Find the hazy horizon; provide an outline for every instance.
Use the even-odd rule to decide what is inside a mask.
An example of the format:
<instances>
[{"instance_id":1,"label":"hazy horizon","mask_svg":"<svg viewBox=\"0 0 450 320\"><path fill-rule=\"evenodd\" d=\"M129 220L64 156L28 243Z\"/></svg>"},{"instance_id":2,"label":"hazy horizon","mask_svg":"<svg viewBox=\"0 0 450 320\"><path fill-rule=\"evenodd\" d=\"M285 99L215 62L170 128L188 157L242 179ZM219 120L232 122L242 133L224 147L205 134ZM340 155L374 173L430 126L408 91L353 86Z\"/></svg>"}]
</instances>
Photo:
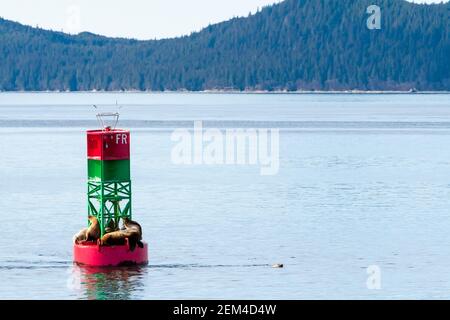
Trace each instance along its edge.
<instances>
[{"instance_id":1,"label":"hazy horizon","mask_svg":"<svg viewBox=\"0 0 450 320\"><path fill-rule=\"evenodd\" d=\"M74 34L81 32L88 32L111 37L133 38L143 40L169 38L186 35L199 30L211 24L222 22L238 16L246 16L265 6L280 2L282 0L248 0L244 1L234 0L223 1L219 0L192 0L188 2L179 0L154 0L150 2L143 0L130 0L126 2L120 1L113 2L105 0L98 0L94 2L86 0L61 0L56 2L51 0L42 0L38 2L31 0L9 0L3 1L0 13L0 17L27 25L40 28ZM422 3L438 3L449 1L433 0L414 1L409 2Z\"/></svg>"}]
</instances>

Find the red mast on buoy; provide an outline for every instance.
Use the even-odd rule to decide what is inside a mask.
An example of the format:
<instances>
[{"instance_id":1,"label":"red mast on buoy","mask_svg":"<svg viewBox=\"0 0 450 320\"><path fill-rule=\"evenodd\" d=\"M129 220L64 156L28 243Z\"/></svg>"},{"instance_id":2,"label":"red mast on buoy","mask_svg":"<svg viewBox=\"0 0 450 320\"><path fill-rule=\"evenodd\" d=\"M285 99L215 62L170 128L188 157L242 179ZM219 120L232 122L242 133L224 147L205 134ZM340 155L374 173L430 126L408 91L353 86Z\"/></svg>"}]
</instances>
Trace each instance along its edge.
<instances>
[{"instance_id":1,"label":"red mast on buoy","mask_svg":"<svg viewBox=\"0 0 450 320\"><path fill-rule=\"evenodd\" d=\"M119 119L119 113L100 113L96 116L103 129L87 131L88 185L87 191L88 205L88 216L96 217L100 230L100 239L110 231L112 225L113 231L118 229L120 222L124 219L132 220L132 200L130 166L130 131L115 128ZM91 266L106 266L139 265L148 264L148 247L145 242L142 247L130 248L128 240L124 245L101 246L99 240L94 242L85 241L81 243L74 243L74 263Z\"/></svg>"}]
</instances>

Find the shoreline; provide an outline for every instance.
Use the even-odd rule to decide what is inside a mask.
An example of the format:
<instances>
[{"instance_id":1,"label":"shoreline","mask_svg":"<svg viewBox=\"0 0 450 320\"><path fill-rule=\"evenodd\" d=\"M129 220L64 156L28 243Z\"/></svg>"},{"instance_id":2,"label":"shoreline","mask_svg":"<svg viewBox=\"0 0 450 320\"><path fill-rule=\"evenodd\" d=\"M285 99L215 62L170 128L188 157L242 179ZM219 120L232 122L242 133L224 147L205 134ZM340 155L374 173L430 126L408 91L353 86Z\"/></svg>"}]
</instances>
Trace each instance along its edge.
<instances>
[{"instance_id":1,"label":"shoreline","mask_svg":"<svg viewBox=\"0 0 450 320\"><path fill-rule=\"evenodd\" d=\"M364 91L364 90L323 91L319 90L313 91L289 91L281 90L277 91L249 90L240 91L238 90L214 90L192 91L185 90L169 91L144 91L134 90L114 91L102 90L80 91L71 91L47 90L45 91L0 91L0 94L27 94L31 93L38 94L45 94L49 93L62 94L115 94L123 93L130 94L270 94L293 95L299 95L303 94L307 95L322 94L334 94L338 95L345 94L359 95L382 94L450 94L450 90L442 91L405 91L383 90Z\"/></svg>"}]
</instances>

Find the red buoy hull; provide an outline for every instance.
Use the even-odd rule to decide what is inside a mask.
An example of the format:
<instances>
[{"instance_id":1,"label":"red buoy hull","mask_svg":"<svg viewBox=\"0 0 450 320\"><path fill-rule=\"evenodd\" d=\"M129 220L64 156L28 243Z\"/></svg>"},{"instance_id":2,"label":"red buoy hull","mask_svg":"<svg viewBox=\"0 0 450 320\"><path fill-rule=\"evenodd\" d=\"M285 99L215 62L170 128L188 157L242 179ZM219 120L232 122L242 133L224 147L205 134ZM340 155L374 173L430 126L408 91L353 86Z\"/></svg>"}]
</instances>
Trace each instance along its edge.
<instances>
[{"instance_id":1,"label":"red buoy hull","mask_svg":"<svg viewBox=\"0 0 450 320\"><path fill-rule=\"evenodd\" d=\"M132 252L127 245L119 246L100 246L94 243L86 243L84 244L74 244L73 255L74 253L74 262L80 265L83 265L97 267L113 267L135 265L144 265L148 264L148 246L145 242L143 248L137 247Z\"/></svg>"}]
</instances>

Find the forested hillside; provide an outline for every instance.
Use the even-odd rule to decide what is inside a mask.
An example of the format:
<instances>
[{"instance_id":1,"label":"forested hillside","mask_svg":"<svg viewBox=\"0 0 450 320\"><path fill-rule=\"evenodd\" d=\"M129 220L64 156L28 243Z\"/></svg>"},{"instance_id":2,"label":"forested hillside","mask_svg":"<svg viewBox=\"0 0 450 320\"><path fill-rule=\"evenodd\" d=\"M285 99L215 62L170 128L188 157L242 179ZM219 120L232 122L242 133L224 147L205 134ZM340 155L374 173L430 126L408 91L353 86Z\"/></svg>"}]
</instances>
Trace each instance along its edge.
<instances>
[{"instance_id":1,"label":"forested hillside","mask_svg":"<svg viewBox=\"0 0 450 320\"><path fill-rule=\"evenodd\" d=\"M407 90L414 88L421 90L450 90L450 72L449 3L436 5L419 5L400 0L287 0L279 4L264 8L256 14L210 26L200 32L181 38L153 41L143 41L108 38L86 33L74 36L25 26L6 20L0 20L0 91L22 90L193 90L222 89L245 90ZM369 14L365 11L372 3L381 7L381 30L369 30L366 25Z\"/></svg>"}]
</instances>

